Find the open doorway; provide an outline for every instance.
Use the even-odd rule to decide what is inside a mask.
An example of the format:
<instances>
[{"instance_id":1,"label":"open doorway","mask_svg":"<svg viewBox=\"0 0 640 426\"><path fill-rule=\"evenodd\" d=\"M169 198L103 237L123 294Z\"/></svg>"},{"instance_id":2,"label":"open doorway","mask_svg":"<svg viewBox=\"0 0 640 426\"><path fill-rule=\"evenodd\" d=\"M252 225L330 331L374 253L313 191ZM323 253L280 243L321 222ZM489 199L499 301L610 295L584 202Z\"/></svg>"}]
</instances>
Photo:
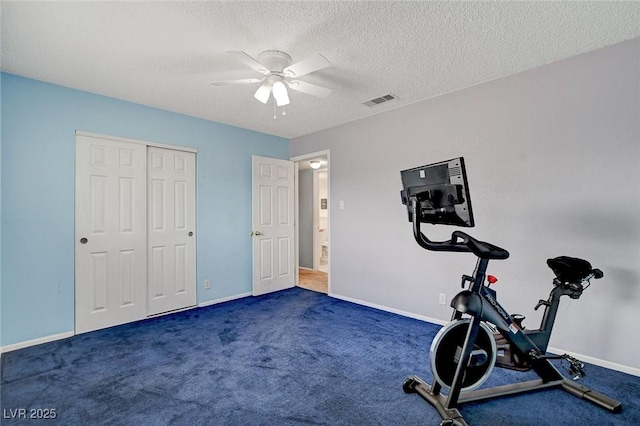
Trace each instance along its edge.
<instances>
[{"instance_id":1,"label":"open doorway","mask_svg":"<svg viewBox=\"0 0 640 426\"><path fill-rule=\"evenodd\" d=\"M329 151L323 151L290 159L295 162L297 175L296 185L297 205L297 225L296 229L298 276L297 285L307 289L328 294L330 290L329 282L330 268L330 230Z\"/></svg>"}]
</instances>

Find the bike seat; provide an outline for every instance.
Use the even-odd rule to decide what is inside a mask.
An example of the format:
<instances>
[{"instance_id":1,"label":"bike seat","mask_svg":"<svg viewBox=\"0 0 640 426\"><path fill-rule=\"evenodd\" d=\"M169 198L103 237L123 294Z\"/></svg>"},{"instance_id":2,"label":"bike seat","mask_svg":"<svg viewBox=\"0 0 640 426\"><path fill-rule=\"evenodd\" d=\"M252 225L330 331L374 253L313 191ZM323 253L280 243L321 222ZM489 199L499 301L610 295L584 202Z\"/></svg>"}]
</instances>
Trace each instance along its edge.
<instances>
[{"instance_id":1,"label":"bike seat","mask_svg":"<svg viewBox=\"0 0 640 426\"><path fill-rule=\"evenodd\" d=\"M478 257L484 259L507 259L510 253L506 250L492 244L478 240L463 232L459 231L454 231L452 234L452 238L451 242L455 245L461 244L465 246ZM458 239L462 239L461 243L456 242Z\"/></svg>"},{"instance_id":2,"label":"bike seat","mask_svg":"<svg viewBox=\"0 0 640 426\"><path fill-rule=\"evenodd\" d=\"M560 256L555 258L547 260L547 264L552 270L558 279L563 282L577 283L581 281L593 273L595 278L601 278L604 274L598 269L593 269L591 264L587 261L582 259L565 256Z\"/></svg>"}]
</instances>

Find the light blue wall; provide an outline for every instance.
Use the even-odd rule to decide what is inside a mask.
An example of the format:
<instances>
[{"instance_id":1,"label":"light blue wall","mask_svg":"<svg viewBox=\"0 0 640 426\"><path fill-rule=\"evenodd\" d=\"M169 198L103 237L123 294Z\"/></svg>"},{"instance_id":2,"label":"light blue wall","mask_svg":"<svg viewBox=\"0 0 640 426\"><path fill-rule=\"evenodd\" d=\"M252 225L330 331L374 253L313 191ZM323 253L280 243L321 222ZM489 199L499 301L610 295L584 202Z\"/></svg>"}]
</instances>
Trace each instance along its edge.
<instances>
[{"instance_id":1,"label":"light blue wall","mask_svg":"<svg viewBox=\"0 0 640 426\"><path fill-rule=\"evenodd\" d=\"M286 139L165 111L7 74L1 74L1 119L1 207L1 328L0 345L4 346L70 331L74 328L74 152L76 130L197 148L197 261L198 303L251 292L251 155L288 159L289 143ZM204 290L202 283L206 277L213 280L212 290Z\"/></svg>"}]
</instances>

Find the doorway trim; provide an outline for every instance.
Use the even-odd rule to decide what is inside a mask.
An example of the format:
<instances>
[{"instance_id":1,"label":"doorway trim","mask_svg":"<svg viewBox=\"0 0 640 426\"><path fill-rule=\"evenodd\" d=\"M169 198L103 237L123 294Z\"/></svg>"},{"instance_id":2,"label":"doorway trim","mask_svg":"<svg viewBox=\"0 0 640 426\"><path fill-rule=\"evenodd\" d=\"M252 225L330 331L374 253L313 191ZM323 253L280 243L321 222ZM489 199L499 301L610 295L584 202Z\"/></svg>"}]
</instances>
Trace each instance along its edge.
<instances>
[{"instance_id":1,"label":"doorway trim","mask_svg":"<svg viewBox=\"0 0 640 426\"><path fill-rule=\"evenodd\" d=\"M303 161L325 156L327 160L327 169L328 176L327 183L328 205L328 219L327 217L328 229L327 235L328 241L328 251L329 255L327 276L328 278L328 284L327 289L328 295L332 295L331 288L331 271L332 267L331 254L331 234L332 230L331 221L332 214L331 179L331 168L330 149L328 149L292 157L289 160L294 162L294 167L295 183L294 187L295 195L294 197L295 201L295 232L294 236L295 274L295 285L299 286L299 195L299 163Z\"/></svg>"}]
</instances>

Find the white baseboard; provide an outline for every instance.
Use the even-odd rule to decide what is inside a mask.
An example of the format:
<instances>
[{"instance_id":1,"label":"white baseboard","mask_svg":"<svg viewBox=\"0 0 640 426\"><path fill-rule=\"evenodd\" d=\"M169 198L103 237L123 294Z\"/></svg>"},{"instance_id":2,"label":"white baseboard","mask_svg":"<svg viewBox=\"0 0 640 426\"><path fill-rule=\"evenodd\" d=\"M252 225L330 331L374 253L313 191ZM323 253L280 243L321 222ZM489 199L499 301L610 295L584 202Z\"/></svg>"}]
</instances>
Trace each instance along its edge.
<instances>
[{"instance_id":1,"label":"white baseboard","mask_svg":"<svg viewBox=\"0 0 640 426\"><path fill-rule=\"evenodd\" d=\"M637 368L616 363L600 359L586 355L573 352L558 348L550 347L549 346L548 351L554 354L567 354L580 360L587 363L629 374L640 377L640 368Z\"/></svg>"},{"instance_id":2,"label":"white baseboard","mask_svg":"<svg viewBox=\"0 0 640 426\"><path fill-rule=\"evenodd\" d=\"M388 312L415 319L440 325L444 325L448 323L448 321L445 321L434 318L421 315L380 305L373 303L340 295L334 293L330 293L329 296L335 298L360 305L361 305Z\"/></svg>"},{"instance_id":3,"label":"white baseboard","mask_svg":"<svg viewBox=\"0 0 640 426\"><path fill-rule=\"evenodd\" d=\"M0 354L28 347L50 342L74 336L76 332L72 331L56 334L18 343L0 347ZM170 312L167 312L153 316L148 317L149 319L165 315L188 310L198 307L202 307L221 303L250 296L253 294L250 292L214 300L198 304L198 305Z\"/></svg>"},{"instance_id":4,"label":"white baseboard","mask_svg":"<svg viewBox=\"0 0 640 426\"><path fill-rule=\"evenodd\" d=\"M68 332L62 333L43 337L31 340L5 346L0 347L0 353L4 353L28 347L50 342L67 338L75 335L74 331L70 331Z\"/></svg>"},{"instance_id":5,"label":"white baseboard","mask_svg":"<svg viewBox=\"0 0 640 426\"><path fill-rule=\"evenodd\" d=\"M197 304L198 307L204 307L222 303L247 297L252 295L251 291L247 293L244 293L227 297L213 300Z\"/></svg>"},{"instance_id":6,"label":"white baseboard","mask_svg":"<svg viewBox=\"0 0 640 426\"><path fill-rule=\"evenodd\" d=\"M562 354L566 353L584 362L617 371L640 377L640 369L592 357L582 354L575 353L561 349L549 347L548 351L555 354ZM392 308L361 300L339 295L331 292L328 296L349 302L373 308L403 316L420 320L440 325L444 325L449 321L445 321Z\"/></svg>"}]
</instances>

